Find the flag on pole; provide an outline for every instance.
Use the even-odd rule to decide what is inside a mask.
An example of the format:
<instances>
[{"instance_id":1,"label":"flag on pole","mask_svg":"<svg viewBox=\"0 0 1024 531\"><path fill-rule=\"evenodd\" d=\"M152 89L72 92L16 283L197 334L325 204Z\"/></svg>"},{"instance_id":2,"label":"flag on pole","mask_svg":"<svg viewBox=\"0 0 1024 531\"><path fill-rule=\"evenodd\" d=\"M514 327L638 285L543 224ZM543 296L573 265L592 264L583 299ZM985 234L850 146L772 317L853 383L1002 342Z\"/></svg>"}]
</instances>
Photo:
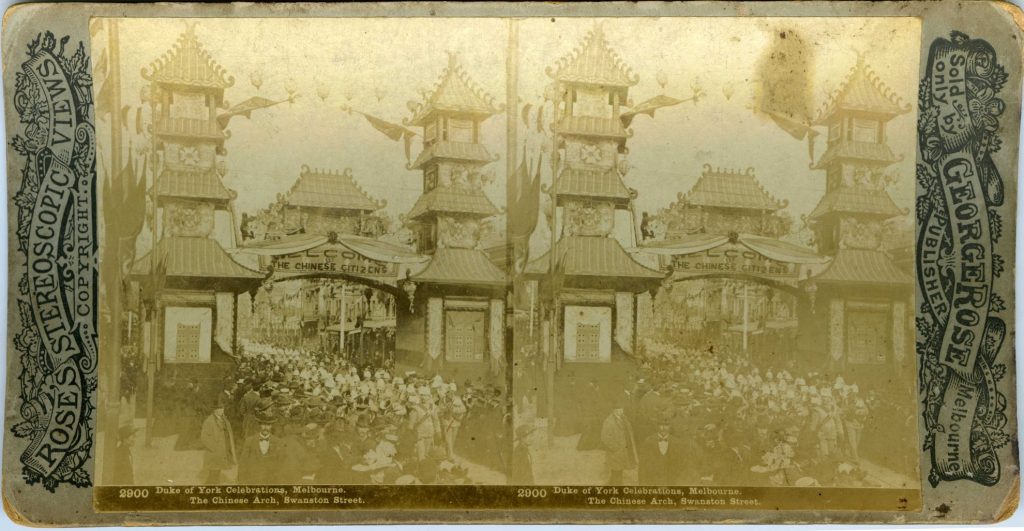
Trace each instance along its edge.
<instances>
[{"instance_id":1,"label":"flag on pole","mask_svg":"<svg viewBox=\"0 0 1024 531\"><path fill-rule=\"evenodd\" d=\"M403 138L407 130L406 128L400 125L386 121L365 113L361 113L372 126L390 139L396 141Z\"/></svg>"},{"instance_id":2,"label":"flag on pole","mask_svg":"<svg viewBox=\"0 0 1024 531\"><path fill-rule=\"evenodd\" d=\"M99 87L94 104L97 118L103 118L112 112L112 85L113 81L110 78L110 73L107 50L103 48L95 64L94 71L95 78L99 80Z\"/></svg>"},{"instance_id":3,"label":"flag on pole","mask_svg":"<svg viewBox=\"0 0 1024 531\"><path fill-rule=\"evenodd\" d=\"M382 133L393 141L403 140L405 154L407 162L411 162L411 149L412 139L417 133L401 125L384 120L363 112L346 107L345 110L363 115L373 128Z\"/></svg>"},{"instance_id":4,"label":"flag on pole","mask_svg":"<svg viewBox=\"0 0 1024 531\"><path fill-rule=\"evenodd\" d=\"M256 110L271 107L290 100L292 98L288 98L281 100L271 100L263 97L255 96L233 106L224 113L217 116L217 121L221 128L226 127L232 118L239 115L251 119L251 113Z\"/></svg>"},{"instance_id":5,"label":"flag on pole","mask_svg":"<svg viewBox=\"0 0 1024 531\"><path fill-rule=\"evenodd\" d=\"M674 106L682 102L682 100L663 95L658 95L643 102L635 106L630 110L621 114L620 117L624 127L629 127L633 119L640 114L645 114L653 118L656 110L666 107Z\"/></svg>"},{"instance_id":6,"label":"flag on pole","mask_svg":"<svg viewBox=\"0 0 1024 531\"><path fill-rule=\"evenodd\" d=\"M517 169L516 173L512 178L511 190L514 195L509 198L508 221L508 230L515 254L514 265L517 274L523 272L529 260L529 240L536 227L540 205L540 169L543 161L538 160L533 177L530 177L529 165L526 161L524 152L524 157Z\"/></svg>"}]
</instances>

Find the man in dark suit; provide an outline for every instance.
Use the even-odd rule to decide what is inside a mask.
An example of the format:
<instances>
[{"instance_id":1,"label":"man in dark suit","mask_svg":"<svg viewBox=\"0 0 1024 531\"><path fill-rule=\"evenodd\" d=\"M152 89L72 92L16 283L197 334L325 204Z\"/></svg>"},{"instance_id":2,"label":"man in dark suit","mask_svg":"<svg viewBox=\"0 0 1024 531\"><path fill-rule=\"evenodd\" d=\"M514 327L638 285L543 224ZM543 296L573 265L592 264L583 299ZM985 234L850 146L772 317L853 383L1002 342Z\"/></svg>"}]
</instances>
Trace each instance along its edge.
<instances>
[{"instance_id":1,"label":"man in dark suit","mask_svg":"<svg viewBox=\"0 0 1024 531\"><path fill-rule=\"evenodd\" d=\"M359 464L362 458L362 454L357 455L349 443L350 437L349 431L343 422L337 421L331 423L325 430L325 442L321 447L320 468L316 475L316 482L326 484L354 484L359 482L360 474L352 470L353 465Z\"/></svg>"},{"instance_id":2,"label":"man in dark suit","mask_svg":"<svg viewBox=\"0 0 1024 531\"><path fill-rule=\"evenodd\" d=\"M135 485L134 468L134 449L135 437L137 430L131 426L121 426L118 430L118 434L117 451L115 455L116 459L114 466L114 480L112 484L117 485Z\"/></svg>"},{"instance_id":3,"label":"man in dark suit","mask_svg":"<svg viewBox=\"0 0 1024 531\"><path fill-rule=\"evenodd\" d=\"M533 460L529 442L530 437L534 431L532 424L525 424L517 426L515 430L516 442L513 449L509 484L514 485L534 485Z\"/></svg>"},{"instance_id":4,"label":"man in dark suit","mask_svg":"<svg viewBox=\"0 0 1024 531\"><path fill-rule=\"evenodd\" d=\"M239 415L241 419L242 436L240 440L244 441L256 432L256 420L257 404L261 398L256 384L251 384L248 390L241 398L239 402Z\"/></svg>"},{"instance_id":5,"label":"man in dark suit","mask_svg":"<svg viewBox=\"0 0 1024 531\"><path fill-rule=\"evenodd\" d=\"M658 422L657 432L646 437L638 449L639 463L639 484L644 485L672 485L678 483L683 461L684 446L681 440L671 434L669 419L664 418Z\"/></svg>"},{"instance_id":6,"label":"man in dark suit","mask_svg":"<svg viewBox=\"0 0 1024 531\"><path fill-rule=\"evenodd\" d=\"M235 467L237 462L233 435L231 425L225 414L225 407L224 400L220 399L214 409L212 414L206 418L201 427L200 439L204 449L203 460L203 476L208 484L220 484L224 482L224 473Z\"/></svg>"},{"instance_id":7,"label":"man in dark suit","mask_svg":"<svg viewBox=\"0 0 1024 531\"><path fill-rule=\"evenodd\" d=\"M276 420L269 411L260 411L257 418L258 432L245 438L239 457L238 482L242 484L266 484L281 483L281 468L286 455L283 440L274 434L271 429Z\"/></svg>"},{"instance_id":8,"label":"man in dark suit","mask_svg":"<svg viewBox=\"0 0 1024 531\"><path fill-rule=\"evenodd\" d=\"M619 485L623 484L624 471L636 469L637 463L637 455L633 428L620 402L605 420L602 427L601 438L605 450L606 464L610 474L609 479L609 485Z\"/></svg>"}]
</instances>

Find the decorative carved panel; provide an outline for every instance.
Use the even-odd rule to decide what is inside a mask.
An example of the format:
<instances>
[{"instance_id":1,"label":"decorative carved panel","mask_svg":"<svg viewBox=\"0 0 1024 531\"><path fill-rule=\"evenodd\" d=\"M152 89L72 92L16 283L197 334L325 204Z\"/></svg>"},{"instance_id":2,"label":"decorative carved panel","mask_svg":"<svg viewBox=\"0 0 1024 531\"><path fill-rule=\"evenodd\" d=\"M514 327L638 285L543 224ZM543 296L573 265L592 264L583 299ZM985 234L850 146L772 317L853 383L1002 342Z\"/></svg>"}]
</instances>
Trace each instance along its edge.
<instances>
[{"instance_id":1,"label":"decorative carved panel","mask_svg":"<svg viewBox=\"0 0 1024 531\"><path fill-rule=\"evenodd\" d=\"M884 229L882 221L861 221L851 218L843 218L840 222L840 247L854 249L878 249L881 243Z\"/></svg>"},{"instance_id":2,"label":"decorative carved panel","mask_svg":"<svg viewBox=\"0 0 1024 531\"><path fill-rule=\"evenodd\" d=\"M165 207L165 234L171 236L196 236L207 237L212 233L214 226L214 210L213 205L204 202L179 200L168 202Z\"/></svg>"},{"instance_id":3,"label":"decorative carved panel","mask_svg":"<svg viewBox=\"0 0 1024 531\"><path fill-rule=\"evenodd\" d=\"M569 235L592 236L608 236L614 228L614 205L610 202L566 200L564 205L565 213L565 234Z\"/></svg>"},{"instance_id":4,"label":"decorative carved panel","mask_svg":"<svg viewBox=\"0 0 1024 531\"><path fill-rule=\"evenodd\" d=\"M615 142L605 141L589 141L577 139L566 139L565 164L577 167L582 167L610 169L615 166L617 148Z\"/></svg>"},{"instance_id":5,"label":"decorative carved panel","mask_svg":"<svg viewBox=\"0 0 1024 531\"><path fill-rule=\"evenodd\" d=\"M442 352L443 348L443 320L444 310L443 299L439 297L432 297L427 302L426 331L426 340L427 354L434 359L438 359Z\"/></svg>"},{"instance_id":6,"label":"decorative carved panel","mask_svg":"<svg viewBox=\"0 0 1024 531\"><path fill-rule=\"evenodd\" d=\"M315 212L303 212L301 222L307 234L316 234L325 235L331 232L342 234L358 234L360 226L358 216L341 216L336 213Z\"/></svg>"},{"instance_id":7,"label":"decorative carved panel","mask_svg":"<svg viewBox=\"0 0 1024 531\"><path fill-rule=\"evenodd\" d=\"M481 236L481 225L479 221L468 218L460 218L448 216L443 216L438 218L439 225L439 246L446 248L475 248L477 245Z\"/></svg>"}]
</instances>

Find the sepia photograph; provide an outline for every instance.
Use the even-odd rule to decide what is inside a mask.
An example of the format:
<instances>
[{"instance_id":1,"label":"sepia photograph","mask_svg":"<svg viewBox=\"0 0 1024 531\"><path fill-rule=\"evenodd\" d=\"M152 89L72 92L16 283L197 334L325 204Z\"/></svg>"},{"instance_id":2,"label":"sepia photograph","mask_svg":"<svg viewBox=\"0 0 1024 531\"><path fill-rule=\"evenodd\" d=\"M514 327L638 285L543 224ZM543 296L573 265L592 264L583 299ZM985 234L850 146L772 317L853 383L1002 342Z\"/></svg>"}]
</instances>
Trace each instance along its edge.
<instances>
[{"instance_id":1,"label":"sepia photograph","mask_svg":"<svg viewBox=\"0 0 1024 531\"><path fill-rule=\"evenodd\" d=\"M551 106L541 147L542 218L529 240L527 264L516 278L513 483L551 484L918 488L916 365L913 357L915 85L917 24L911 19L722 19L581 22L572 50L547 62Z\"/></svg>"},{"instance_id":2,"label":"sepia photograph","mask_svg":"<svg viewBox=\"0 0 1024 531\"><path fill-rule=\"evenodd\" d=\"M96 18L90 23L100 205L100 343L100 363L96 475L100 486L241 485L556 485L920 489L917 378L914 350L914 181L920 24L916 18L693 18Z\"/></svg>"}]
</instances>

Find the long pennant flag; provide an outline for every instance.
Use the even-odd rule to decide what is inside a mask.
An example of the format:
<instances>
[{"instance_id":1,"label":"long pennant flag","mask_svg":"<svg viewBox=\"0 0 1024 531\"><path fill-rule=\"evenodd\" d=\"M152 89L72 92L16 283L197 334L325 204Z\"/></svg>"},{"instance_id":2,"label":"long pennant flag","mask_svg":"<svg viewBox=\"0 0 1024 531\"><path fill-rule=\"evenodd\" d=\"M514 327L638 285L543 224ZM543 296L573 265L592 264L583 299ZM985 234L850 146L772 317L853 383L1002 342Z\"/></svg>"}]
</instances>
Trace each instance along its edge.
<instances>
[{"instance_id":1,"label":"long pennant flag","mask_svg":"<svg viewBox=\"0 0 1024 531\"><path fill-rule=\"evenodd\" d=\"M348 107L343 107L343 110L350 112L355 112L364 116L370 125L393 141L403 140L405 153L408 162L411 162L411 149L412 137L418 133L401 125L381 119L367 113Z\"/></svg>"},{"instance_id":2,"label":"long pennant flag","mask_svg":"<svg viewBox=\"0 0 1024 531\"><path fill-rule=\"evenodd\" d=\"M281 100L272 100L259 96L255 96L233 106L224 113L217 116L217 121L221 128L226 127L232 118L236 116L243 116L251 119L251 113L256 110L271 107L294 99L294 96Z\"/></svg>"},{"instance_id":3,"label":"long pennant flag","mask_svg":"<svg viewBox=\"0 0 1024 531\"><path fill-rule=\"evenodd\" d=\"M621 114L620 117L624 127L629 127L634 117L640 114L645 114L653 118L656 110L667 107L673 106L683 102L683 100L664 95L658 95L635 106L630 110Z\"/></svg>"},{"instance_id":4,"label":"long pennant flag","mask_svg":"<svg viewBox=\"0 0 1024 531\"><path fill-rule=\"evenodd\" d=\"M540 193L542 160L538 159L535 172L531 180L529 167L527 163L524 149L524 157L517 169L516 174L511 177L513 181L512 191L513 195L509 198L508 223L509 235L513 243L514 259L513 265L517 274L523 272L529 260L529 240L536 227L540 205Z\"/></svg>"}]
</instances>

